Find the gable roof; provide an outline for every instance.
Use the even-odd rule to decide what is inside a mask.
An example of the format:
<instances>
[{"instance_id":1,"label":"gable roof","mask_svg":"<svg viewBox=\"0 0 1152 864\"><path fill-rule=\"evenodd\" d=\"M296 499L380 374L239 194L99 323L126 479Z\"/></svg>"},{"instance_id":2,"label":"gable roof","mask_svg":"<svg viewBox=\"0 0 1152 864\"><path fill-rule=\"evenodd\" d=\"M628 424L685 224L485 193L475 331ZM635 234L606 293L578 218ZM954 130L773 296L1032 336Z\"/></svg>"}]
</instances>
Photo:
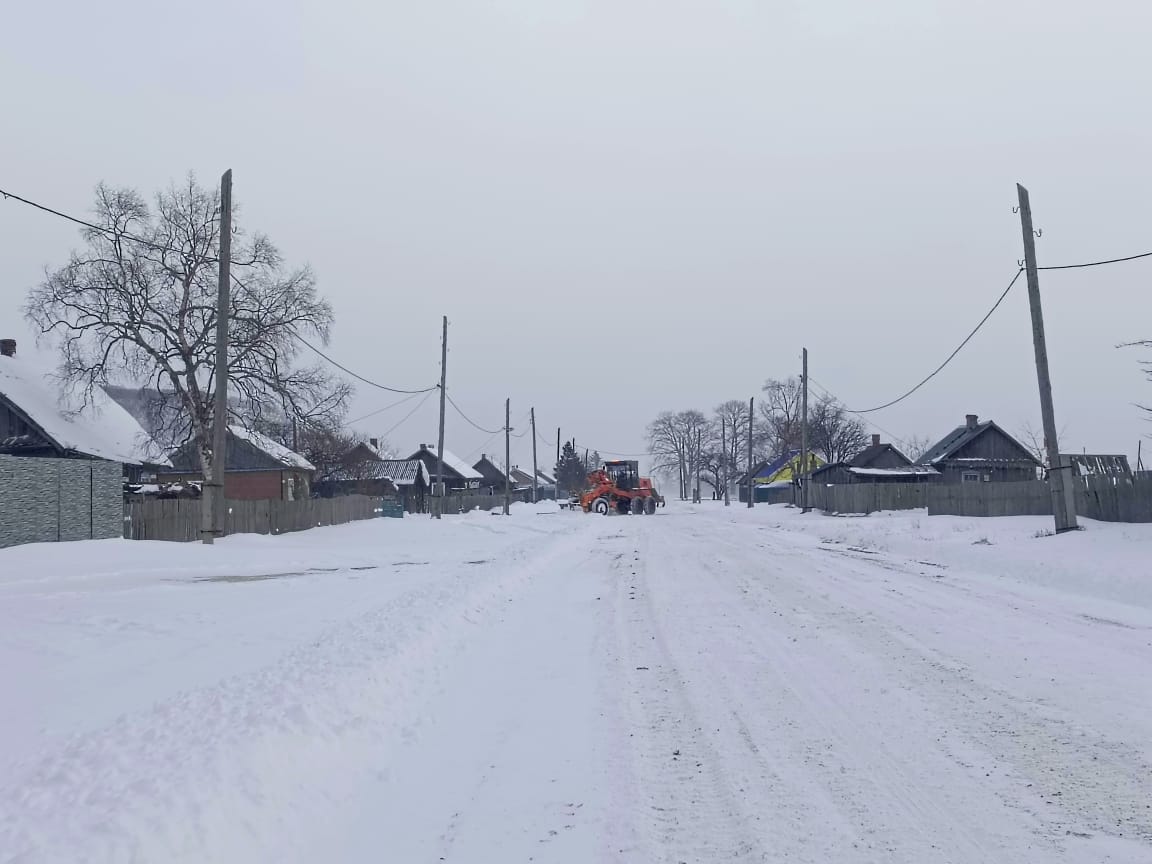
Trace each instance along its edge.
<instances>
[{"instance_id":1,"label":"gable roof","mask_svg":"<svg viewBox=\"0 0 1152 864\"><path fill-rule=\"evenodd\" d=\"M422 481L425 486L431 486L430 475L422 460L415 459L413 460L382 460L378 463L384 476L397 486L412 486Z\"/></svg>"},{"instance_id":2,"label":"gable roof","mask_svg":"<svg viewBox=\"0 0 1152 864\"><path fill-rule=\"evenodd\" d=\"M785 452L772 460L760 462L754 469L752 473L753 483L762 486L777 483L786 483L792 481L793 467L799 467L801 460L801 449L792 449ZM825 464L823 459L809 450L809 459L812 466L821 466ZM747 475L747 471L737 480L737 484L747 484Z\"/></svg>"},{"instance_id":3,"label":"gable roof","mask_svg":"<svg viewBox=\"0 0 1152 864\"><path fill-rule=\"evenodd\" d=\"M51 443L63 451L99 459L133 465L150 464L168 464L167 460L137 421L101 389L94 390L87 406L70 405L63 399L58 382L52 374L23 358L0 355L0 396L29 421Z\"/></svg>"},{"instance_id":4,"label":"gable roof","mask_svg":"<svg viewBox=\"0 0 1152 864\"><path fill-rule=\"evenodd\" d=\"M474 469L481 474L483 481L490 484L494 484L503 485L506 481L505 474L501 468L484 453L480 460L474 465Z\"/></svg>"},{"instance_id":5,"label":"gable roof","mask_svg":"<svg viewBox=\"0 0 1152 864\"><path fill-rule=\"evenodd\" d=\"M1017 446L1027 459L1039 467L1043 465L1032 453L993 421L985 421L974 426L962 425L956 428L927 451L915 463L919 465L934 465L949 458L987 431L994 430Z\"/></svg>"},{"instance_id":6,"label":"gable roof","mask_svg":"<svg viewBox=\"0 0 1152 864\"><path fill-rule=\"evenodd\" d=\"M869 468L873 462L886 452L890 451L906 465L911 465L913 461L890 443L882 443L869 446L846 462L847 466L855 468Z\"/></svg>"},{"instance_id":7,"label":"gable roof","mask_svg":"<svg viewBox=\"0 0 1152 864\"><path fill-rule=\"evenodd\" d=\"M445 447L443 455L443 460L445 467L458 475L462 480L479 480L483 479L481 474ZM419 459L422 454L427 454L434 460L438 458L436 445L421 444L419 448L409 459Z\"/></svg>"},{"instance_id":8,"label":"gable roof","mask_svg":"<svg viewBox=\"0 0 1152 864\"><path fill-rule=\"evenodd\" d=\"M534 481L531 473L525 471L514 465L509 473L513 481L517 484L523 486L532 486Z\"/></svg>"},{"instance_id":9,"label":"gable roof","mask_svg":"<svg viewBox=\"0 0 1152 864\"><path fill-rule=\"evenodd\" d=\"M539 467L536 472L539 479L544 485L556 485L556 479Z\"/></svg>"},{"instance_id":10,"label":"gable roof","mask_svg":"<svg viewBox=\"0 0 1152 864\"><path fill-rule=\"evenodd\" d=\"M285 467L309 471L316 469L306 458L263 434L237 425L230 425L228 429L229 433L238 439L246 442Z\"/></svg>"}]
</instances>

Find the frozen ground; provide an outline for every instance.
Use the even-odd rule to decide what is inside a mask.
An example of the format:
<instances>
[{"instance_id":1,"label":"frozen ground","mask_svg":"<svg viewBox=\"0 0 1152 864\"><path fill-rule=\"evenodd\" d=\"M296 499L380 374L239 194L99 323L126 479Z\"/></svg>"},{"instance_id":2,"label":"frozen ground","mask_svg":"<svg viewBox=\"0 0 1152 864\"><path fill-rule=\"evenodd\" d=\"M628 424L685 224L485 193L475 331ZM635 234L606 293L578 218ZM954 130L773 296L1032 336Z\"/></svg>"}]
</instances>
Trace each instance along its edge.
<instances>
[{"instance_id":1,"label":"frozen ground","mask_svg":"<svg viewBox=\"0 0 1152 864\"><path fill-rule=\"evenodd\" d=\"M930 518L919 513L836 519L782 508L671 504L655 517L595 517L521 505L512 515L384 520L275 538L234 537L214 547L112 541L17 548L0 554L0 862L720 862L1125 862L1152 862L1152 526L1089 525L1075 536L1039 537L1051 520Z\"/></svg>"}]
</instances>

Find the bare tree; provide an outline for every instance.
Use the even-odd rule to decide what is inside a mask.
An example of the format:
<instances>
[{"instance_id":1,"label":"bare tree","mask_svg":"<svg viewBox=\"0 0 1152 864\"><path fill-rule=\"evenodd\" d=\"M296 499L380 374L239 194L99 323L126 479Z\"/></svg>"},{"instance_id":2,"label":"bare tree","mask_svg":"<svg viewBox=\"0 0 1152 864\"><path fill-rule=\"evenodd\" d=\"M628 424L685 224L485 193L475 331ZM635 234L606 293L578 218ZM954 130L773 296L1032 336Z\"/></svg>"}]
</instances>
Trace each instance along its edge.
<instances>
[{"instance_id":1,"label":"bare tree","mask_svg":"<svg viewBox=\"0 0 1152 864\"><path fill-rule=\"evenodd\" d=\"M97 187L94 222L102 230L84 229L85 250L72 253L67 265L47 272L44 282L30 291L25 316L59 350L61 378L89 397L97 388L127 377L156 391L157 429L170 447L193 441L204 476L210 476L214 455L211 448L214 388L219 192L202 188L192 176L157 195L152 209L135 190ZM301 337L326 341L332 321L332 307L317 295L314 275L309 268L287 269L278 250L263 235L237 232L232 243L235 282L229 311L229 409L232 421L251 427L286 417L327 422L343 413L351 388L319 367L297 364Z\"/></svg>"},{"instance_id":2,"label":"bare tree","mask_svg":"<svg viewBox=\"0 0 1152 864\"><path fill-rule=\"evenodd\" d=\"M703 470L702 456L708 437L708 422L703 413L696 410L677 412L663 412L649 424L647 432L648 449L654 458L653 473L676 473L680 481L680 498L686 498L698 466Z\"/></svg>"},{"instance_id":3,"label":"bare tree","mask_svg":"<svg viewBox=\"0 0 1152 864\"><path fill-rule=\"evenodd\" d=\"M825 396L810 407L809 426L809 437L812 452L817 453L829 464L844 461L857 454L869 444L870 436L862 421L846 412L841 404L835 399Z\"/></svg>"},{"instance_id":4,"label":"bare tree","mask_svg":"<svg viewBox=\"0 0 1152 864\"><path fill-rule=\"evenodd\" d=\"M1152 340L1139 340L1134 342L1122 343L1118 347L1122 348L1135 348L1152 349ZM1152 360L1140 360L1140 364L1143 368L1149 380L1152 380ZM1146 403L1136 403L1138 408L1152 416L1152 404ZM1063 438L1062 431L1057 438Z\"/></svg>"},{"instance_id":5,"label":"bare tree","mask_svg":"<svg viewBox=\"0 0 1152 864\"><path fill-rule=\"evenodd\" d=\"M1047 468L1048 458L1046 442L1042 428L1038 428L1030 421L1025 421L1017 432L1015 438L1043 465ZM1059 431L1057 437L1058 441L1066 440L1067 426L1063 426Z\"/></svg>"},{"instance_id":6,"label":"bare tree","mask_svg":"<svg viewBox=\"0 0 1152 864\"><path fill-rule=\"evenodd\" d=\"M753 446L761 458L772 459L792 450L799 449L801 442L802 383L797 376L782 380L769 379L762 389L766 395L760 400L759 411L760 415L759 432Z\"/></svg>"},{"instance_id":7,"label":"bare tree","mask_svg":"<svg viewBox=\"0 0 1152 864\"><path fill-rule=\"evenodd\" d=\"M933 444L933 440L926 436L918 435L913 434L894 442L900 451L911 460L915 462L925 454L926 454Z\"/></svg>"}]
</instances>

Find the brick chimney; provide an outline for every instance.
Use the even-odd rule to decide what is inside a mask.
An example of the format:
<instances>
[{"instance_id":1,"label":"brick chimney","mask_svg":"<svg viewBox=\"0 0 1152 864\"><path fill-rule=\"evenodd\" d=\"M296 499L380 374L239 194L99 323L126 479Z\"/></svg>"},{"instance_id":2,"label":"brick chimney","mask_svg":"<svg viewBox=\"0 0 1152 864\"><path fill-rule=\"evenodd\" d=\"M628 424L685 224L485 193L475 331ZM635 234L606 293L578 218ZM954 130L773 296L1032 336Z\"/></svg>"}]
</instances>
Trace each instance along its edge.
<instances>
[{"instance_id":1,"label":"brick chimney","mask_svg":"<svg viewBox=\"0 0 1152 864\"><path fill-rule=\"evenodd\" d=\"M379 449L379 438L370 438L369 441L371 447L375 450Z\"/></svg>"},{"instance_id":2,"label":"brick chimney","mask_svg":"<svg viewBox=\"0 0 1152 864\"><path fill-rule=\"evenodd\" d=\"M0 355L8 357L15 357L17 344L15 339L0 339Z\"/></svg>"},{"instance_id":3,"label":"brick chimney","mask_svg":"<svg viewBox=\"0 0 1152 864\"><path fill-rule=\"evenodd\" d=\"M880 439L880 435L874 432L871 437L872 442L872 446L879 446L881 442Z\"/></svg>"},{"instance_id":4,"label":"brick chimney","mask_svg":"<svg viewBox=\"0 0 1152 864\"><path fill-rule=\"evenodd\" d=\"M966 427L969 429L975 429L978 425L978 415L974 414L967 414L966 417Z\"/></svg>"}]
</instances>

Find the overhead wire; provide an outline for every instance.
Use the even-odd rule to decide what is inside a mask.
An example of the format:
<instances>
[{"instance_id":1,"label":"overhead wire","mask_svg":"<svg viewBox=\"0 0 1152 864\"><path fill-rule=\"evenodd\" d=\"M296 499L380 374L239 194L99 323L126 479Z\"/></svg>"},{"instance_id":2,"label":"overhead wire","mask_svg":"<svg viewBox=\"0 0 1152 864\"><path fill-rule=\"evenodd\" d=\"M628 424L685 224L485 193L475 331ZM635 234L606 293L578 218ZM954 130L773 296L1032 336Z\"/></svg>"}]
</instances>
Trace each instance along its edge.
<instances>
[{"instance_id":1,"label":"overhead wire","mask_svg":"<svg viewBox=\"0 0 1152 864\"><path fill-rule=\"evenodd\" d=\"M185 251L166 246L128 232L123 232L104 226L99 225L28 199L0 188L0 196L5 200L13 200L103 234L113 239L125 239L158 251L169 252L178 252ZM218 262L219 258L209 257L202 260L209 262Z\"/></svg>"},{"instance_id":2,"label":"overhead wire","mask_svg":"<svg viewBox=\"0 0 1152 864\"><path fill-rule=\"evenodd\" d=\"M1042 271L1076 269L1079 269L1125 262L1150 257L1152 257L1152 252L1147 252L1129 256L1074 264L1038 266L1037 270Z\"/></svg>"},{"instance_id":3,"label":"overhead wire","mask_svg":"<svg viewBox=\"0 0 1152 864\"><path fill-rule=\"evenodd\" d=\"M368 419L405 403L415 398L418 394L411 394L397 401L383 407L351 420L347 421L351 425Z\"/></svg>"},{"instance_id":4,"label":"overhead wire","mask_svg":"<svg viewBox=\"0 0 1152 864\"><path fill-rule=\"evenodd\" d=\"M820 392L826 397L835 401L840 408L846 412L855 415L856 413L844 407L840 399L809 374L808 378L811 384L815 385ZM894 441L899 437L889 430L886 429L867 416L862 416L861 419L864 423L889 436L890 439Z\"/></svg>"},{"instance_id":5,"label":"overhead wire","mask_svg":"<svg viewBox=\"0 0 1152 864\"><path fill-rule=\"evenodd\" d=\"M300 342L329 363L357 380L383 391L400 394L418 395L431 392L440 388L438 384L427 388L417 389L403 389L384 385L360 375L337 361L316 347L293 330L292 335Z\"/></svg>"},{"instance_id":6,"label":"overhead wire","mask_svg":"<svg viewBox=\"0 0 1152 864\"><path fill-rule=\"evenodd\" d=\"M416 406L399 421L387 430L382 433L381 437L386 438L415 414L427 401L431 394L430 392L424 394L423 398L418 402Z\"/></svg>"},{"instance_id":7,"label":"overhead wire","mask_svg":"<svg viewBox=\"0 0 1152 864\"><path fill-rule=\"evenodd\" d=\"M494 430L486 428L478 424L469 417L452 398L451 395L446 393L446 398L448 402L463 419L475 428L480 431L490 435L496 435L505 430L502 426Z\"/></svg>"},{"instance_id":8,"label":"overhead wire","mask_svg":"<svg viewBox=\"0 0 1152 864\"><path fill-rule=\"evenodd\" d=\"M891 407L908 398L931 380L949 364L971 340L999 307L1018 280L1025 268L1020 268L993 305L976 326L942 363L909 390L894 399L874 407L863 409L846 409L849 413L858 414L868 414Z\"/></svg>"}]
</instances>

